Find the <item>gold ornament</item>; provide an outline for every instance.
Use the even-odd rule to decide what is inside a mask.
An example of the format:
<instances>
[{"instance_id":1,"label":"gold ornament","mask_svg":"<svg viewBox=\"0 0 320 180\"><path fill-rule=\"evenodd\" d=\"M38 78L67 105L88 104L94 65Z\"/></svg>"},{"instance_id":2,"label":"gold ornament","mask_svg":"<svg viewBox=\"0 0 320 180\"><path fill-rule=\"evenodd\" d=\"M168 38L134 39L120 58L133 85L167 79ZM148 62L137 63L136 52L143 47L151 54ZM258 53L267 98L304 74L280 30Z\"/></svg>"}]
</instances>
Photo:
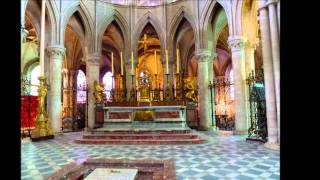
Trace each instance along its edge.
<instances>
[{"instance_id":1,"label":"gold ornament","mask_svg":"<svg viewBox=\"0 0 320 180\"><path fill-rule=\"evenodd\" d=\"M186 96L186 100L189 102L197 102L196 91L195 84L195 80L193 79L184 79L184 84L185 82L184 89L186 93L185 96Z\"/></svg>"},{"instance_id":2,"label":"gold ornament","mask_svg":"<svg viewBox=\"0 0 320 180\"><path fill-rule=\"evenodd\" d=\"M35 122L36 126L34 130L32 132L32 137L30 138L38 138L42 137L51 136L53 135L53 132L50 126L50 122L47 114L45 110L45 99L47 92L47 88L45 84L46 77L39 77L40 84L38 90L38 103L39 101L38 107L38 111Z\"/></svg>"},{"instance_id":3,"label":"gold ornament","mask_svg":"<svg viewBox=\"0 0 320 180\"><path fill-rule=\"evenodd\" d=\"M100 85L97 81L94 81L94 88L95 90L93 94L94 94L96 101L96 103L103 103L104 99L105 99L104 88L104 84L101 83Z\"/></svg>"}]
</instances>

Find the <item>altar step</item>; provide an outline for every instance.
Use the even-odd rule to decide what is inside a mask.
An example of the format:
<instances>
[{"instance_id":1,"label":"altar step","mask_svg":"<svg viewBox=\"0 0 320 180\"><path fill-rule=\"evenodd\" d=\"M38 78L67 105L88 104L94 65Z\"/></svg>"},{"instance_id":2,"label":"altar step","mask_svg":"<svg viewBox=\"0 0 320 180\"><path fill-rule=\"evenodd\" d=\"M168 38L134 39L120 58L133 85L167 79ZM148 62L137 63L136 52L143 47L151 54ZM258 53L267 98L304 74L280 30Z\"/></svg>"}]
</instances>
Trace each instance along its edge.
<instances>
[{"instance_id":1,"label":"altar step","mask_svg":"<svg viewBox=\"0 0 320 180\"><path fill-rule=\"evenodd\" d=\"M125 139L129 140L134 139L140 140L138 139L194 139L198 137L198 135L194 134L103 134L99 135L85 134L87 135L83 135L83 139Z\"/></svg>"},{"instance_id":2,"label":"altar step","mask_svg":"<svg viewBox=\"0 0 320 180\"><path fill-rule=\"evenodd\" d=\"M207 142L207 136L193 132L188 132L182 131L182 133L177 132L173 133L169 131L168 132L162 131L164 132L144 132L138 131L140 132L131 132L127 133L121 132L120 133L114 132L92 133L85 133L81 139L76 139L74 143L83 144L108 144L135 145L139 144L148 145L175 144L199 144Z\"/></svg>"}]
</instances>

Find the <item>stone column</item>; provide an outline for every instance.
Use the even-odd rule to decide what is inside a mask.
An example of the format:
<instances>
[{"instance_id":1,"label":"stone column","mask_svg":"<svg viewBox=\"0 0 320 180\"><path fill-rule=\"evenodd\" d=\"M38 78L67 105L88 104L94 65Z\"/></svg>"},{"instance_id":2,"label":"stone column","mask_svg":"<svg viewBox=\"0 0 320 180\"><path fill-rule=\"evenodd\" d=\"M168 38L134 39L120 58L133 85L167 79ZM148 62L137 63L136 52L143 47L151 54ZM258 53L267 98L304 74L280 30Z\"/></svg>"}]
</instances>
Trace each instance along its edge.
<instances>
[{"instance_id":1,"label":"stone column","mask_svg":"<svg viewBox=\"0 0 320 180\"><path fill-rule=\"evenodd\" d=\"M273 69L272 54L270 34L269 23L268 13L266 7L263 7L259 9L259 15L261 35L262 47L263 62L264 72L265 90L266 102L267 127L268 129L268 141L265 145L266 147L274 149L278 149L279 147L278 142L277 121L276 102L275 91L275 87Z\"/></svg>"},{"instance_id":2,"label":"stone column","mask_svg":"<svg viewBox=\"0 0 320 180\"><path fill-rule=\"evenodd\" d=\"M211 121L212 121L212 117L213 118L213 122L212 126L216 127L215 120L215 100L215 92L213 88L211 89L209 89L209 113ZM217 59L218 58L218 54L216 52L212 52L211 58L209 59L208 64L208 81L212 81L210 82L213 83L213 79L215 79L215 74L213 66L213 61ZM212 103L211 100L211 92L212 94ZM211 106L212 104L212 108ZM213 113L213 117L212 116Z\"/></svg>"},{"instance_id":3,"label":"stone column","mask_svg":"<svg viewBox=\"0 0 320 180\"><path fill-rule=\"evenodd\" d=\"M26 42L26 38L29 32L26 30L24 26L22 27L21 28L21 43L22 43Z\"/></svg>"},{"instance_id":4,"label":"stone column","mask_svg":"<svg viewBox=\"0 0 320 180\"><path fill-rule=\"evenodd\" d=\"M86 74L88 94L87 99L88 97L88 113L87 111L88 117L88 127L89 129L93 129L95 124L95 98L93 94L94 92L94 81L95 81L99 82L100 62L101 56L99 53L95 53L88 56L86 62Z\"/></svg>"},{"instance_id":5,"label":"stone column","mask_svg":"<svg viewBox=\"0 0 320 180\"><path fill-rule=\"evenodd\" d=\"M235 96L234 94L235 114L235 133L238 134L247 134L248 132L248 113L247 109L246 88L246 80L245 57L245 50L246 38L239 36L231 36L233 37L229 37L228 42L232 52L232 63L234 74L234 90Z\"/></svg>"},{"instance_id":6,"label":"stone column","mask_svg":"<svg viewBox=\"0 0 320 180\"><path fill-rule=\"evenodd\" d=\"M280 36L280 0L277 2L277 12L278 24L278 28L279 38Z\"/></svg>"},{"instance_id":7,"label":"stone column","mask_svg":"<svg viewBox=\"0 0 320 180\"><path fill-rule=\"evenodd\" d=\"M276 101L277 112L278 140L279 142L280 130L280 54L279 49L280 51L279 41L279 37L277 19L276 5L276 1L271 2L273 3L268 4L269 12L270 25L271 43L272 51L273 67L274 81L275 85Z\"/></svg>"},{"instance_id":8,"label":"stone column","mask_svg":"<svg viewBox=\"0 0 320 180\"><path fill-rule=\"evenodd\" d=\"M49 96L49 106L48 104L49 112L49 119L51 120L54 133L61 132L62 124L62 118L61 120L62 113L61 100L62 74L62 63L64 56L65 52L65 48L61 45L53 45L48 47L48 52L50 56L51 68L50 67L51 72L50 81L49 80L50 86L50 90L48 94Z\"/></svg>"},{"instance_id":9,"label":"stone column","mask_svg":"<svg viewBox=\"0 0 320 180\"><path fill-rule=\"evenodd\" d=\"M125 72L126 78L125 76L126 80L126 91L127 89L126 96L126 100L129 101L130 97L130 91L132 87L132 78L131 73L132 75L131 70L131 59L125 63L125 70L126 74ZM134 77L133 80L134 82Z\"/></svg>"},{"instance_id":10,"label":"stone column","mask_svg":"<svg viewBox=\"0 0 320 180\"><path fill-rule=\"evenodd\" d=\"M255 66L254 53L256 45L258 44L256 39L256 41L254 42L249 42L249 40L246 44L245 53L245 68L246 74L245 78L248 78L252 70L255 75ZM249 90L248 85L245 85L246 91L246 98L245 96L246 101L248 114L247 113L248 123L248 127L250 127L251 121L250 117L249 116L250 107L249 96Z\"/></svg>"},{"instance_id":11,"label":"stone column","mask_svg":"<svg viewBox=\"0 0 320 180\"><path fill-rule=\"evenodd\" d=\"M75 100L74 95L74 80L76 71L74 70L69 70L69 86L70 90L69 97L69 105L70 111L69 109L70 113L69 111L70 114L68 115L73 116L75 115L73 110L74 108L74 98Z\"/></svg>"},{"instance_id":12,"label":"stone column","mask_svg":"<svg viewBox=\"0 0 320 180\"><path fill-rule=\"evenodd\" d=\"M249 42L249 40L246 44L245 49L245 66L246 76L247 78L252 71L253 70L255 74L255 64L254 53L256 46L259 43L255 42Z\"/></svg>"},{"instance_id":13,"label":"stone column","mask_svg":"<svg viewBox=\"0 0 320 180\"><path fill-rule=\"evenodd\" d=\"M212 123L210 111L210 101L209 80L210 82L208 75L208 63L211 59L211 51L204 49L198 49L196 53L196 58L198 62L198 73L197 77L198 83L199 103L199 113L200 115L199 130L208 130L212 125Z\"/></svg>"},{"instance_id":14,"label":"stone column","mask_svg":"<svg viewBox=\"0 0 320 180\"><path fill-rule=\"evenodd\" d=\"M63 73L63 107L62 111L63 111L65 116L68 116L67 108L69 107L68 104L68 88L67 90L68 86L68 73L67 71L63 71L62 75Z\"/></svg>"}]
</instances>

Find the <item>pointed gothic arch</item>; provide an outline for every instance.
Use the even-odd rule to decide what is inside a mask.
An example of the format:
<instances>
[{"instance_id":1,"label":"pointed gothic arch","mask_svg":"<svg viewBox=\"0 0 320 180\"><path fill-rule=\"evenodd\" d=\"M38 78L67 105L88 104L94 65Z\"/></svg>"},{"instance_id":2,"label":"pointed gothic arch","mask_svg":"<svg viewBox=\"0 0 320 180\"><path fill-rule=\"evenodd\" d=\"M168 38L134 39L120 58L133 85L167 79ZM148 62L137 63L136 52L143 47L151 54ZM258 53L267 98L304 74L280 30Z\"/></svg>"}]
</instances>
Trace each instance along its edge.
<instances>
[{"instance_id":1,"label":"pointed gothic arch","mask_svg":"<svg viewBox=\"0 0 320 180\"><path fill-rule=\"evenodd\" d=\"M169 26L169 30L168 33L170 33L166 36L170 37L168 39L168 43L169 49L172 49L172 43L174 39L176 33L181 22L185 19L190 25L193 31L195 39L196 44L199 44L197 43L198 41L197 30L194 18L191 14L187 13L190 11L185 7L181 7L173 18Z\"/></svg>"},{"instance_id":2,"label":"pointed gothic arch","mask_svg":"<svg viewBox=\"0 0 320 180\"><path fill-rule=\"evenodd\" d=\"M100 24L103 24L99 27L98 32L98 43L97 47L99 52L103 51L102 50L102 39L105 32L109 25L113 23L114 22L120 27L121 31L120 33L122 34L124 42L124 46L123 51L126 52L130 52L130 48L128 47L130 43L128 33L129 35L129 26L124 17L116 10L114 10L112 15L103 22ZM124 55L126 54L128 53L124 53ZM127 59L126 57L125 59Z\"/></svg>"},{"instance_id":3,"label":"pointed gothic arch","mask_svg":"<svg viewBox=\"0 0 320 180\"><path fill-rule=\"evenodd\" d=\"M78 12L81 22L84 27L84 33L85 31L84 37L83 41L82 39L83 45L83 49L84 47L88 47L91 48L87 50L93 51L92 50L92 44L93 34L94 30L92 18L90 18L89 12L85 7L85 6L82 1L76 1L70 5L70 7L62 12L61 23L61 29L59 38L59 42L62 43L64 42L64 33L67 25L71 17L72 16L76 13Z\"/></svg>"},{"instance_id":4,"label":"pointed gothic arch","mask_svg":"<svg viewBox=\"0 0 320 180\"><path fill-rule=\"evenodd\" d=\"M132 42L133 46L132 49L134 53L136 53L135 57L137 57L138 43L139 39L141 36L141 34L145 27L150 23L155 30L159 38L160 42L160 49L161 49L166 46L165 39L165 35L162 26L161 27L160 22L151 12L147 12L137 23L136 27L137 27L133 32L133 36ZM165 52L163 49L161 52L162 56L163 54L164 56ZM137 58L133 58L136 60L137 62ZM162 61L164 61L163 58Z\"/></svg>"}]
</instances>

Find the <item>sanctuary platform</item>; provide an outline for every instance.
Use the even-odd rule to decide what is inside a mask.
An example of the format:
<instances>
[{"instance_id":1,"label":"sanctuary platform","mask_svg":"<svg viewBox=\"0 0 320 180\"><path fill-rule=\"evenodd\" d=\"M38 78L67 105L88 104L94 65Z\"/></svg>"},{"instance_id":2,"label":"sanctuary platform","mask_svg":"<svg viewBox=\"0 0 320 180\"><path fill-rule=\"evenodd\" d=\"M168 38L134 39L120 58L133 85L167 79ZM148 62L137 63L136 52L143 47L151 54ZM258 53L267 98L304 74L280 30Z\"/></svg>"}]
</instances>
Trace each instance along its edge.
<instances>
[{"instance_id":1,"label":"sanctuary platform","mask_svg":"<svg viewBox=\"0 0 320 180\"><path fill-rule=\"evenodd\" d=\"M201 133L191 130L186 123L186 106L144 106L140 107L104 107L104 125L100 128L88 130L84 133L81 139L77 139L73 142L81 144L146 144L150 145L169 144L199 144L207 141L207 137Z\"/></svg>"},{"instance_id":2,"label":"sanctuary platform","mask_svg":"<svg viewBox=\"0 0 320 180\"><path fill-rule=\"evenodd\" d=\"M147 127L139 128L134 128L129 124L123 124L124 127L120 127L119 123L118 125L113 124L113 128L107 127L97 129L92 131L84 132L81 139L77 139L73 142L80 144L112 144L135 145L139 144L150 145L173 144L199 144L207 142L208 138L207 136L194 131L188 128L174 128L172 127L167 129L158 127L156 128L145 128ZM127 125L128 129L124 129ZM152 125L152 123L149 124Z\"/></svg>"}]
</instances>

